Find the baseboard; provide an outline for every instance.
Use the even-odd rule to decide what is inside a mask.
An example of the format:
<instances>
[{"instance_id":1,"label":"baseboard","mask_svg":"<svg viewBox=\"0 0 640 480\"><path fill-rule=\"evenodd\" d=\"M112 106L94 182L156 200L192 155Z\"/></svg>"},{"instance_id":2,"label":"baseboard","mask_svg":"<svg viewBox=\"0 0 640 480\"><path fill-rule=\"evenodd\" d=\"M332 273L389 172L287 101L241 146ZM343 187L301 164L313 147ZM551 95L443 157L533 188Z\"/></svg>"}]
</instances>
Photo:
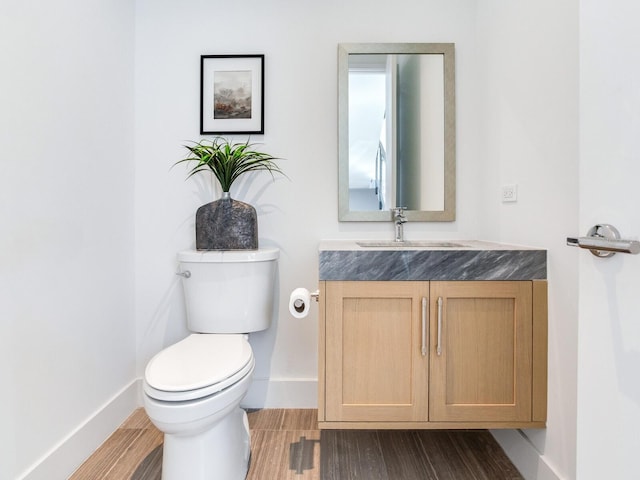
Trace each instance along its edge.
<instances>
[{"instance_id":1,"label":"baseboard","mask_svg":"<svg viewBox=\"0 0 640 480\"><path fill-rule=\"evenodd\" d=\"M563 480L551 467L540 453L521 431L517 430L491 430L492 434L509 458L526 480Z\"/></svg>"},{"instance_id":2,"label":"baseboard","mask_svg":"<svg viewBox=\"0 0 640 480\"><path fill-rule=\"evenodd\" d=\"M93 415L60 442L39 460L28 470L20 476L17 480L47 480L68 478L109 436L140 404L140 380L136 379L119 392Z\"/></svg>"},{"instance_id":3,"label":"baseboard","mask_svg":"<svg viewBox=\"0 0 640 480\"><path fill-rule=\"evenodd\" d=\"M142 405L141 394L141 379L134 380L100 408L88 419L62 440L26 471L15 480L46 480L68 478L117 428L135 409ZM254 379L249 391L242 404L248 408L317 408L317 379L263 379Z\"/></svg>"},{"instance_id":4,"label":"baseboard","mask_svg":"<svg viewBox=\"0 0 640 480\"><path fill-rule=\"evenodd\" d=\"M313 378L292 379L254 378L251 386L245 398L243 399L242 406L246 408L317 408L317 379Z\"/></svg>"}]
</instances>

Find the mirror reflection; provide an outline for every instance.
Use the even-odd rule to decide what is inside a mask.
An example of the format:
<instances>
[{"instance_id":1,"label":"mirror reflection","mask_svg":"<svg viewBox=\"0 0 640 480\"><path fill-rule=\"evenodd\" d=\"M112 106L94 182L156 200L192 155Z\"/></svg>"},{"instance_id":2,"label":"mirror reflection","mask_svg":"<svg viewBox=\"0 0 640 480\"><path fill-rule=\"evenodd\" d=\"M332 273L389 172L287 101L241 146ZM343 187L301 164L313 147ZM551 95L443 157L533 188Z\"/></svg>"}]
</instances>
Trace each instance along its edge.
<instances>
[{"instance_id":1,"label":"mirror reflection","mask_svg":"<svg viewBox=\"0 0 640 480\"><path fill-rule=\"evenodd\" d=\"M340 165L340 220L387 221L391 219L390 209L397 206L407 207L407 219L417 221L445 221L455 219L455 149L453 75L453 44L344 44L339 47Z\"/></svg>"}]
</instances>

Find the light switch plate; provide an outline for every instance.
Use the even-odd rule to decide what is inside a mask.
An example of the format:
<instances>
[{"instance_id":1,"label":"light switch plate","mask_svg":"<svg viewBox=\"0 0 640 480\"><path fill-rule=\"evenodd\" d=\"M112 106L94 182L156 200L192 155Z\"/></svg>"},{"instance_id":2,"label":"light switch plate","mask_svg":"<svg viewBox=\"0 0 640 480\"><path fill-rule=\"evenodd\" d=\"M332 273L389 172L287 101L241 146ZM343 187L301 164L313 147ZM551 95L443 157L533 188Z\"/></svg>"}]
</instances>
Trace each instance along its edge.
<instances>
[{"instance_id":1,"label":"light switch plate","mask_svg":"<svg viewBox=\"0 0 640 480\"><path fill-rule=\"evenodd\" d=\"M511 184L507 185L503 185L501 195L502 201L503 203L510 202L517 202L517 184Z\"/></svg>"}]
</instances>

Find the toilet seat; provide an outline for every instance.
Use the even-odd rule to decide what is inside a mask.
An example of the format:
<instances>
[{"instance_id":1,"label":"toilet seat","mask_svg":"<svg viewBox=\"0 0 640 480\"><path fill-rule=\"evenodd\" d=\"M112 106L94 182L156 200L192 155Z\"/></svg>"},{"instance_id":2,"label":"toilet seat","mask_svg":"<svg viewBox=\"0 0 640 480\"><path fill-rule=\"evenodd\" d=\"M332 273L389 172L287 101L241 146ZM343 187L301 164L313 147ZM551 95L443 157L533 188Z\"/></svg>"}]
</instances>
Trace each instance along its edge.
<instances>
[{"instance_id":1,"label":"toilet seat","mask_svg":"<svg viewBox=\"0 0 640 480\"><path fill-rule=\"evenodd\" d=\"M254 365L253 353L245 335L239 334L193 334L160 352L150 360L145 370L144 383L144 393L157 400L175 402L198 399L214 394L236 383L252 372Z\"/></svg>"}]
</instances>

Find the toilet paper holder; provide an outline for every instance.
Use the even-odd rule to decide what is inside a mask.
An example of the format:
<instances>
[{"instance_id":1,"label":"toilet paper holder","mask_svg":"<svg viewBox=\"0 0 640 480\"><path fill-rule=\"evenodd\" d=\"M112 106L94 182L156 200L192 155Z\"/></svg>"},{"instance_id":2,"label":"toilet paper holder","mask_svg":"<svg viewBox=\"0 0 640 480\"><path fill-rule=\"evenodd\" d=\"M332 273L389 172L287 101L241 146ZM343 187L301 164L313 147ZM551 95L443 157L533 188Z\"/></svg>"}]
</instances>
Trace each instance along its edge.
<instances>
[{"instance_id":1,"label":"toilet paper holder","mask_svg":"<svg viewBox=\"0 0 640 480\"><path fill-rule=\"evenodd\" d=\"M309 313L310 305L313 298L317 303L319 300L319 291L310 292L306 288L298 287L292 291L289 300L289 312L294 318L301 319L306 317Z\"/></svg>"}]
</instances>

